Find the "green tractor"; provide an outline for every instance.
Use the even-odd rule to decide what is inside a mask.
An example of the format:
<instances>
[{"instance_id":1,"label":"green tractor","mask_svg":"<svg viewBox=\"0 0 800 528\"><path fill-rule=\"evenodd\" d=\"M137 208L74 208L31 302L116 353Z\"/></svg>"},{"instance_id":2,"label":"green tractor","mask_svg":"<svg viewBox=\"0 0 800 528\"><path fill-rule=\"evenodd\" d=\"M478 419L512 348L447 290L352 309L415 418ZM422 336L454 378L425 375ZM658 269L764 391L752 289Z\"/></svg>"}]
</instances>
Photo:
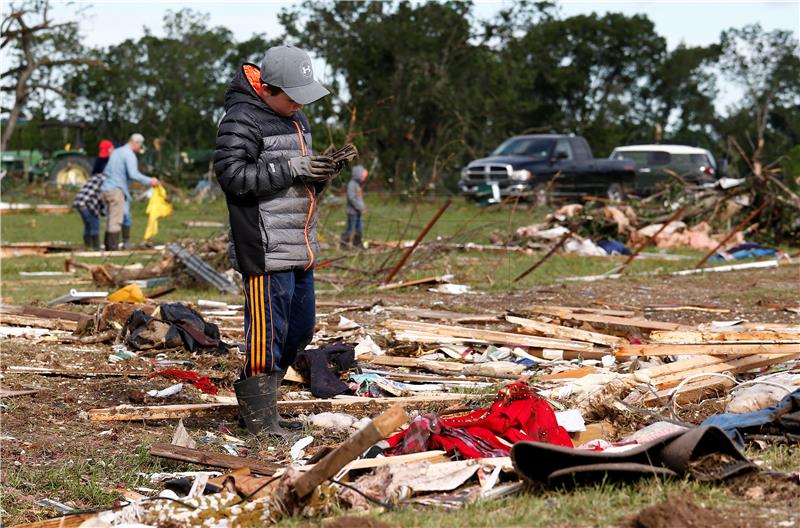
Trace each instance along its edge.
<instances>
[{"instance_id":1,"label":"green tractor","mask_svg":"<svg viewBox=\"0 0 800 528\"><path fill-rule=\"evenodd\" d=\"M2 178L13 177L24 177L30 184L40 180L59 187L68 186L79 187L86 183L91 176L92 164L82 146L81 131L85 125L81 123L54 122L39 125L43 127L56 127L74 128L76 131L74 144L68 144L62 149L50 152L48 157L39 149L27 150L7 150L2 153L1 164Z\"/></svg>"}]
</instances>

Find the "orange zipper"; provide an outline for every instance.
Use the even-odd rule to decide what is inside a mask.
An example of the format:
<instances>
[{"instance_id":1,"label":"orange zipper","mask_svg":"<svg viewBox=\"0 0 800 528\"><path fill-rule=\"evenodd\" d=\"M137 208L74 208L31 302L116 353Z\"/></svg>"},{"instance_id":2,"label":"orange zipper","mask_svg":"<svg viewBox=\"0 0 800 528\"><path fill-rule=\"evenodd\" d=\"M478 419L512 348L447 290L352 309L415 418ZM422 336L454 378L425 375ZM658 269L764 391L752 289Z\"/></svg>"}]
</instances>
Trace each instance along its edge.
<instances>
[{"instance_id":1,"label":"orange zipper","mask_svg":"<svg viewBox=\"0 0 800 528\"><path fill-rule=\"evenodd\" d=\"M308 184L304 183L310 199L310 205L307 216L304 229L304 236L309 256L309 263L303 270L308 270L312 268L315 259L309 238L309 226L315 205L315 201L314 194ZM297 130L301 151L301 155L306 156L307 154L307 150L303 135L299 123L294 120L292 122Z\"/></svg>"}]
</instances>

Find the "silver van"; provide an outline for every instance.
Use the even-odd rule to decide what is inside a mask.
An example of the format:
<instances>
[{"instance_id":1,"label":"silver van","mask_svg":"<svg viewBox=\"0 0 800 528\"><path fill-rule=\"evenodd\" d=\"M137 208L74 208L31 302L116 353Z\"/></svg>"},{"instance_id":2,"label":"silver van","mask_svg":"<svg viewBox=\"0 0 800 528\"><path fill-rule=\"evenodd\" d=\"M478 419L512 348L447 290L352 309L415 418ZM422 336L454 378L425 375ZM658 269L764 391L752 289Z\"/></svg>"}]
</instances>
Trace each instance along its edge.
<instances>
[{"instance_id":1,"label":"silver van","mask_svg":"<svg viewBox=\"0 0 800 528\"><path fill-rule=\"evenodd\" d=\"M655 144L617 147L610 155L610 159L615 160L627 159L636 163L636 176L634 182L634 191L638 194L650 192L656 189L659 183L668 180L676 175L689 183L696 184L714 183L721 176L713 155L705 149L680 145L670 145Z\"/></svg>"}]
</instances>

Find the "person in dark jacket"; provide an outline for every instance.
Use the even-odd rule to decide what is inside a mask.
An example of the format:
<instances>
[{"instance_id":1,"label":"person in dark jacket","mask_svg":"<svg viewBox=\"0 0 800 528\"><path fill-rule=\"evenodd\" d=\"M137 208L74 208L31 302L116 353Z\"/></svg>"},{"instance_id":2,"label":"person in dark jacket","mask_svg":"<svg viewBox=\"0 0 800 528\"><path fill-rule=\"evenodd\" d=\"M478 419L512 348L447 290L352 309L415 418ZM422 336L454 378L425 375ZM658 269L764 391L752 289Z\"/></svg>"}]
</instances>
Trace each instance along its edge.
<instances>
[{"instance_id":1,"label":"person in dark jacket","mask_svg":"<svg viewBox=\"0 0 800 528\"><path fill-rule=\"evenodd\" d=\"M308 121L302 111L303 106L330 94L315 78L309 57L304 51L292 46L276 46L267 51L259 67L244 63L231 82L225 97L225 114L219 125L214 158L214 170L227 201L230 226L230 255L234 267L244 278L246 357L240 380L234 384L242 421L252 433L264 431L281 436L290 435L281 425L277 409L278 389L286 370L312 339L315 325L315 298L313 269L319 249L317 234L319 195L339 169L330 157L314 155Z\"/></svg>"},{"instance_id":2,"label":"person in dark jacket","mask_svg":"<svg viewBox=\"0 0 800 528\"><path fill-rule=\"evenodd\" d=\"M357 165L352 168L351 174L351 179L348 183L347 187L346 196L347 202L346 206L347 224L345 233L341 236L343 245L355 246L360 248L363 247L363 234L362 215L366 212L366 208L363 198L363 193L362 186L368 175L367 169L361 165Z\"/></svg>"},{"instance_id":3,"label":"person in dark jacket","mask_svg":"<svg viewBox=\"0 0 800 528\"><path fill-rule=\"evenodd\" d=\"M86 248L100 250L100 216L105 216L105 205L101 198L100 189L105 179L104 170L114 146L110 140L103 140L99 142L98 155L95 160L90 179L79 190L73 202L73 207L78 211L84 224L83 241Z\"/></svg>"}]
</instances>

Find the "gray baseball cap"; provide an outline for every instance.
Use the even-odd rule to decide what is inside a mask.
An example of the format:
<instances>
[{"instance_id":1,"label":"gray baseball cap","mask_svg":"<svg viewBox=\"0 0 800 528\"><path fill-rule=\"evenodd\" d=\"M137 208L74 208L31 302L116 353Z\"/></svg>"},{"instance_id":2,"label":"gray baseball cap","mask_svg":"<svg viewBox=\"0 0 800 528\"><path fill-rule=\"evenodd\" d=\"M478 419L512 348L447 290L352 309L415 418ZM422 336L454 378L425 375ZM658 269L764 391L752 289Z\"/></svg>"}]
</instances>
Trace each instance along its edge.
<instances>
[{"instance_id":1,"label":"gray baseball cap","mask_svg":"<svg viewBox=\"0 0 800 528\"><path fill-rule=\"evenodd\" d=\"M290 98L300 104L309 104L329 94L329 91L314 79L311 61L307 53L297 47L286 45L272 47L267 50L260 65L261 79L264 83L283 89Z\"/></svg>"}]
</instances>

